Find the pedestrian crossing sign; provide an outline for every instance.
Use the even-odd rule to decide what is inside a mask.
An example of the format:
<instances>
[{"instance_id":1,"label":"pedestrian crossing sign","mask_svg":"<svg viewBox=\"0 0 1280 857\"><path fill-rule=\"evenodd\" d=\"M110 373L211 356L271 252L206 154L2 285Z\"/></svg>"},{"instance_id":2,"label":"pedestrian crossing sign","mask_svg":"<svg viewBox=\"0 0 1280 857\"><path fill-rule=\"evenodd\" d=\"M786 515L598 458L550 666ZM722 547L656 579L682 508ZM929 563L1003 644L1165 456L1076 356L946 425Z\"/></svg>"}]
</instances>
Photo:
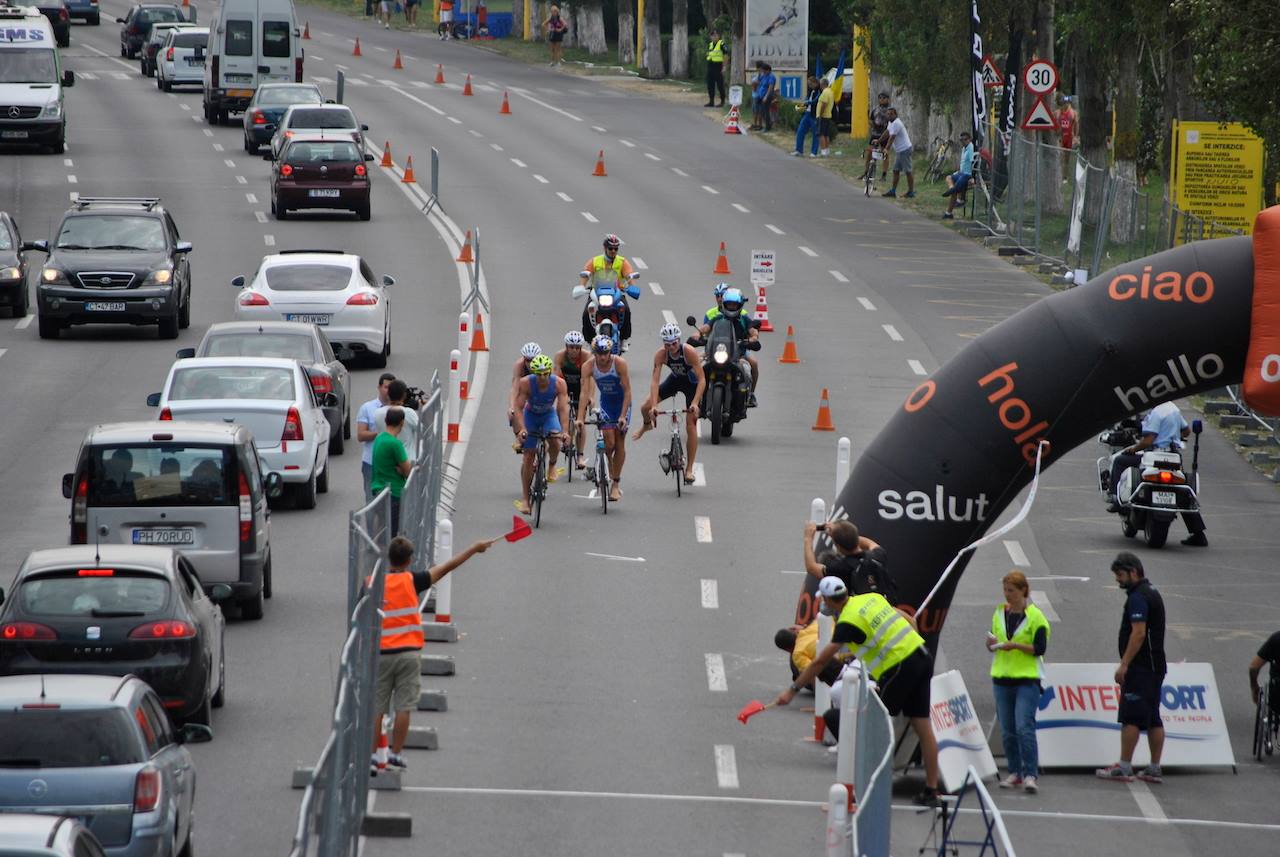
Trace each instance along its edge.
<instances>
[{"instance_id":1,"label":"pedestrian crossing sign","mask_svg":"<svg viewBox=\"0 0 1280 857\"><path fill-rule=\"evenodd\" d=\"M983 59L981 71L981 75L985 88L994 88L1003 86L1004 81L991 55L986 55Z\"/></svg>"}]
</instances>

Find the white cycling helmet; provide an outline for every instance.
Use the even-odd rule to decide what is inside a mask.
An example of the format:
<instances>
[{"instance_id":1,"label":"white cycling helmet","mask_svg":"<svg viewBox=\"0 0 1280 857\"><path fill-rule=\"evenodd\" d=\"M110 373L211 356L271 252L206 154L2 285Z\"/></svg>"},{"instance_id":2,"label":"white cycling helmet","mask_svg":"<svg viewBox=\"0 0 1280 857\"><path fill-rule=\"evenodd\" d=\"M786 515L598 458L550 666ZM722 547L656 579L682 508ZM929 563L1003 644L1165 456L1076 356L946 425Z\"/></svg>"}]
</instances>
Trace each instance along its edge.
<instances>
[{"instance_id":1,"label":"white cycling helmet","mask_svg":"<svg viewBox=\"0 0 1280 857\"><path fill-rule=\"evenodd\" d=\"M530 360L542 354L542 350L539 344L532 342L528 342L522 346L520 353L526 360Z\"/></svg>"},{"instance_id":2,"label":"white cycling helmet","mask_svg":"<svg viewBox=\"0 0 1280 857\"><path fill-rule=\"evenodd\" d=\"M678 324L672 323L665 323L660 330L660 337L664 343L671 342L679 342L682 336L682 330Z\"/></svg>"},{"instance_id":3,"label":"white cycling helmet","mask_svg":"<svg viewBox=\"0 0 1280 857\"><path fill-rule=\"evenodd\" d=\"M564 337L564 344L567 346L583 346L585 343L585 339L579 330L574 329L567 332Z\"/></svg>"},{"instance_id":4,"label":"white cycling helmet","mask_svg":"<svg viewBox=\"0 0 1280 857\"><path fill-rule=\"evenodd\" d=\"M605 354L613 352L613 340L607 336L601 335L594 338L592 345L593 351L597 354Z\"/></svg>"}]
</instances>

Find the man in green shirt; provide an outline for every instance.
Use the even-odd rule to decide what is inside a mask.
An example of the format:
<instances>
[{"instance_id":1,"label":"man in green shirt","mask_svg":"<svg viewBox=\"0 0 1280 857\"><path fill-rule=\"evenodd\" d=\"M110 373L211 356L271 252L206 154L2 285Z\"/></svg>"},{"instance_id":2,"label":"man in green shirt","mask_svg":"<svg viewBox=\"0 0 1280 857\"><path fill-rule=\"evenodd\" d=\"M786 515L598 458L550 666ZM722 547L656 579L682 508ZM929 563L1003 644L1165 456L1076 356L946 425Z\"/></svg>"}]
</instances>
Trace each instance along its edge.
<instances>
[{"instance_id":1,"label":"man in green shirt","mask_svg":"<svg viewBox=\"0 0 1280 857\"><path fill-rule=\"evenodd\" d=\"M385 488L390 491L391 519L390 525L392 538L398 534L401 493L412 466L404 446L399 437L404 425L404 411L396 406L387 410L385 417L386 429L373 440L371 489L375 498Z\"/></svg>"}]
</instances>

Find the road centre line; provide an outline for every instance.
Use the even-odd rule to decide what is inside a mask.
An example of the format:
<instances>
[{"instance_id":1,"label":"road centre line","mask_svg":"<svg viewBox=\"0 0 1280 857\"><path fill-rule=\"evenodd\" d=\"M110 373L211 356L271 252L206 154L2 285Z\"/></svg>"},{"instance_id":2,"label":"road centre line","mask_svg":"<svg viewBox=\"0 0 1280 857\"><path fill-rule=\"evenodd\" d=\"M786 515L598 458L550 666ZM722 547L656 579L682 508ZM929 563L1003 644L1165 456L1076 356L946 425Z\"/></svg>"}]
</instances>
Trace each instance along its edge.
<instances>
[{"instance_id":1,"label":"road centre line","mask_svg":"<svg viewBox=\"0 0 1280 857\"><path fill-rule=\"evenodd\" d=\"M714 579L701 579L700 583L701 599L701 606L705 609L718 609L718 582Z\"/></svg>"},{"instance_id":2,"label":"road centre line","mask_svg":"<svg viewBox=\"0 0 1280 857\"><path fill-rule=\"evenodd\" d=\"M415 80L410 82L412 86L420 88L430 88L431 84L425 81Z\"/></svg>"},{"instance_id":3,"label":"road centre line","mask_svg":"<svg viewBox=\"0 0 1280 857\"><path fill-rule=\"evenodd\" d=\"M263 238L265 246L271 247L275 245L276 241L274 235L268 234L264 234Z\"/></svg>"},{"instance_id":4,"label":"road centre line","mask_svg":"<svg viewBox=\"0 0 1280 857\"><path fill-rule=\"evenodd\" d=\"M1144 817L1151 821L1159 823L1167 823L1168 819L1146 781L1136 780L1127 784L1132 795Z\"/></svg>"},{"instance_id":5,"label":"road centre line","mask_svg":"<svg viewBox=\"0 0 1280 857\"><path fill-rule=\"evenodd\" d=\"M600 126L593 125L591 129L599 133L607 133L607 129Z\"/></svg>"},{"instance_id":6,"label":"road centre line","mask_svg":"<svg viewBox=\"0 0 1280 857\"><path fill-rule=\"evenodd\" d=\"M706 487L706 481L704 468L702 462L697 462L693 465L694 473L694 478L693 487ZM700 431L698 431L696 436L700 437Z\"/></svg>"},{"instance_id":7,"label":"road centre line","mask_svg":"<svg viewBox=\"0 0 1280 857\"><path fill-rule=\"evenodd\" d=\"M384 52L384 53L388 52L388 49L382 46L374 45L374 49L377 51ZM367 75L370 76L372 75Z\"/></svg>"},{"instance_id":8,"label":"road centre line","mask_svg":"<svg viewBox=\"0 0 1280 857\"><path fill-rule=\"evenodd\" d=\"M238 183L243 184L247 184L247 178L238 174L235 178Z\"/></svg>"},{"instance_id":9,"label":"road centre line","mask_svg":"<svg viewBox=\"0 0 1280 857\"><path fill-rule=\"evenodd\" d=\"M253 204L257 204L258 202L256 195L250 192L245 194L247 202Z\"/></svg>"},{"instance_id":10,"label":"road centre line","mask_svg":"<svg viewBox=\"0 0 1280 857\"><path fill-rule=\"evenodd\" d=\"M618 561L635 562L646 562L645 558L641 557L632 557L599 553L583 552L588 556Z\"/></svg>"},{"instance_id":11,"label":"road centre line","mask_svg":"<svg viewBox=\"0 0 1280 857\"><path fill-rule=\"evenodd\" d=\"M701 188L710 194L715 195L719 195L719 191L713 187L708 185L702 185Z\"/></svg>"},{"instance_id":12,"label":"road centre line","mask_svg":"<svg viewBox=\"0 0 1280 857\"><path fill-rule=\"evenodd\" d=\"M843 283L847 283L849 282L848 278L839 271L835 270L830 270L829 272L834 279L838 282Z\"/></svg>"},{"instance_id":13,"label":"road centre line","mask_svg":"<svg viewBox=\"0 0 1280 857\"><path fill-rule=\"evenodd\" d=\"M36 316L33 314L28 314L18 321L15 325L15 329L22 330L29 326L34 320Z\"/></svg>"},{"instance_id":14,"label":"road centre line","mask_svg":"<svg viewBox=\"0 0 1280 857\"><path fill-rule=\"evenodd\" d=\"M458 125L462 125L462 121L453 116L447 116L448 121Z\"/></svg>"},{"instance_id":15,"label":"road centre line","mask_svg":"<svg viewBox=\"0 0 1280 857\"><path fill-rule=\"evenodd\" d=\"M667 309L663 309L662 312L665 324L678 324L676 317L673 312Z\"/></svg>"},{"instance_id":16,"label":"road centre line","mask_svg":"<svg viewBox=\"0 0 1280 857\"><path fill-rule=\"evenodd\" d=\"M510 161L515 165L520 168L527 168L527 164L524 162L516 158L510 158Z\"/></svg>"},{"instance_id":17,"label":"road centre line","mask_svg":"<svg viewBox=\"0 0 1280 857\"><path fill-rule=\"evenodd\" d=\"M0 348L0 357L2 357L6 352L7 354L7 349L3 348Z\"/></svg>"},{"instance_id":18,"label":"road centre line","mask_svg":"<svg viewBox=\"0 0 1280 857\"><path fill-rule=\"evenodd\" d=\"M890 324L883 324L882 328L892 341L899 342L904 341L902 335L897 331L896 327Z\"/></svg>"},{"instance_id":19,"label":"road centre line","mask_svg":"<svg viewBox=\"0 0 1280 857\"><path fill-rule=\"evenodd\" d=\"M689 177L689 175L681 169L676 167L671 167L672 171L679 176L684 177Z\"/></svg>"},{"instance_id":20,"label":"road centre line","mask_svg":"<svg viewBox=\"0 0 1280 857\"><path fill-rule=\"evenodd\" d=\"M634 256L630 259L637 270L647 270L649 266L647 264L643 259L637 256Z\"/></svg>"},{"instance_id":21,"label":"road centre line","mask_svg":"<svg viewBox=\"0 0 1280 857\"><path fill-rule=\"evenodd\" d=\"M383 85L388 86L394 86L398 85L396 81L389 79L377 79L377 82Z\"/></svg>"},{"instance_id":22,"label":"road centre line","mask_svg":"<svg viewBox=\"0 0 1280 857\"><path fill-rule=\"evenodd\" d=\"M554 106L531 95L527 92L517 88L511 88L510 91L521 97L552 111L578 122L585 121L580 117Z\"/></svg>"},{"instance_id":23,"label":"road centre line","mask_svg":"<svg viewBox=\"0 0 1280 857\"><path fill-rule=\"evenodd\" d=\"M712 543L712 535L710 518L706 516L695 516L694 521L696 538L699 543Z\"/></svg>"},{"instance_id":24,"label":"road centre line","mask_svg":"<svg viewBox=\"0 0 1280 857\"><path fill-rule=\"evenodd\" d=\"M625 139L619 138L619 142L626 146L630 148L635 148L636 144L630 141Z\"/></svg>"},{"instance_id":25,"label":"road centre line","mask_svg":"<svg viewBox=\"0 0 1280 857\"><path fill-rule=\"evenodd\" d=\"M199 123L203 121L202 117L194 115L189 117L193 122Z\"/></svg>"},{"instance_id":26,"label":"road centre line","mask_svg":"<svg viewBox=\"0 0 1280 857\"><path fill-rule=\"evenodd\" d=\"M69 167L74 167L73 160L69 158L64 158L64 166Z\"/></svg>"},{"instance_id":27,"label":"road centre line","mask_svg":"<svg viewBox=\"0 0 1280 857\"><path fill-rule=\"evenodd\" d=\"M500 152L504 151L503 147L496 143L490 143L490 147L494 150Z\"/></svg>"},{"instance_id":28,"label":"road centre line","mask_svg":"<svg viewBox=\"0 0 1280 857\"><path fill-rule=\"evenodd\" d=\"M921 376L927 376L928 372L920 361L915 359L910 359L907 361L909 367L913 372L915 374Z\"/></svg>"},{"instance_id":29,"label":"road centre line","mask_svg":"<svg viewBox=\"0 0 1280 857\"><path fill-rule=\"evenodd\" d=\"M563 201L571 203L574 200L566 193L561 191L557 192L557 196L563 200Z\"/></svg>"},{"instance_id":30,"label":"road centre line","mask_svg":"<svg viewBox=\"0 0 1280 857\"><path fill-rule=\"evenodd\" d=\"M808 256L812 258L816 258L819 254L810 248L806 246L801 245L797 247L801 252Z\"/></svg>"},{"instance_id":31,"label":"road centre line","mask_svg":"<svg viewBox=\"0 0 1280 857\"><path fill-rule=\"evenodd\" d=\"M254 212L256 220L260 223L268 223L268 218L266 213L262 211L256 211Z\"/></svg>"},{"instance_id":32,"label":"road centre line","mask_svg":"<svg viewBox=\"0 0 1280 857\"><path fill-rule=\"evenodd\" d=\"M1041 610L1045 616L1050 622L1055 623L1059 622L1060 618L1050 601L1049 597L1042 591L1033 589L1029 589L1029 599L1035 603Z\"/></svg>"},{"instance_id":33,"label":"road centre line","mask_svg":"<svg viewBox=\"0 0 1280 857\"><path fill-rule=\"evenodd\" d=\"M202 129L205 136L209 137L213 137L214 135L211 129L206 128Z\"/></svg>"},{"instance_id":34,"label":"road centre line","mask_svg":"<svg viewBox=\"0 0 1280 857\"><path fill-rule=\"evenodd\" d=\"M876 311L876 307L868 298L859 296L857 299L866 311Z\"/></svg>"},{"instance_id":35,"label":"road centre line","mask_svg":"<svg viewBox=\"0 0 1280 857\"><path fill-rule=\"evenodd\" d=\"M584 211L579 213L589 222L594 223L599 223L598 219L589 212Z\"/></svg>"},{"instance_id":36,"label":"road centre line","mask_svg":"<svg viewBox=\"0 0 1280 857\"><path fill-rule=\"evenodd\" d=\"M732 207L742 213L750 213L750 210L743 205L739 203L732 203Z\"/></svg>"},{"instance_id":37,"label":"road centre line","mask_svg":"<svg viewBox=\"0 0 1280 857\"><path fill-rule=\"evenodd\" d=\"M411 94L396 86L388 87L391 91L396 92L416 103L429 109L438 115L442 116L446 115L445 111Z\"/></svg>"},{"instance_id":38,"label":"road centre line","mask_svg":"<svg viewBox=\"0 0 1280 857\"><path fill-rule=\"evenodd\" d=\"M1030 565L1029 559L1020 544L1019 540L1003 540L1003 544L1009 556L1011 561L1014 565L1026 567Z\"/></svg>"},{"instance_id":39,"label":"road centre line","mask_svg":"<svg viewBox=\"0 0 1280 857\"><path fill-rule=\"evenodd\" d=\"M230 168L235 168L236 166L235 161L229 158L224 159L224 164Z\"/></svg>"},{"instance_id":40,"label":"road centre line","mask_svg":"<svg viewBox=\"0 0 1280 857\"><path fill-rule=\"evenodd\" d=\"M708 653L704 656L709 692L728 692L723 655L717 653Z\"/></svg>"},{"instance_id":41,"label":"road centre line","mask_svg":"<svg viewBox=\"0 0 1280 857\"><path fill-rule=\"evenodd\" d=\"M72 174L67 174L66 177L67 183L74 184L78 183L78 179L76 175Z\"/></svg>"},{"instance_id":42,"label":"road centre line","mask_svg":"<svg viewBox=\"0 0 1280 857\"><path fill-rule=\"evenodd\" d=\"M775 234L780 235L785 235L786 233L775 225L766 223L765 227Z\"/></svg>"},{"instance_id":43,"label":"road centre line","mask_svg":"<svg viewBox=\"0 0 1280 857\"><path fill-rule=\"evenodd\" d=\"M654 295L659 296L664 296L664 292L659 283L655 282L649 282L648 285Z\"/></svg>"},{"instance_id":44,"label":"road centre line","mask_svg":"<svg viewBox=\"0 0 1280 857\"><path fill-rule=\"evenodd\" d=\"M212 147L215 151L220 152L224 151L224 146L220 143L212 143Z\"/></svg>"},{"instance_id":45,"label":"road centre line","mask_svg":"<svg viewBox=\"0 0 1280 857\"><path fill-rule=\"evenodd\" d=\"M656 162L663 160L658 156L652 153L644 152L645 157Z\"/></svg>"},{"instance_id":46,"label":"road centre line","mask_svg":"<svg viewBox=\"0 0 1280 857\"><path fill-rule=\"evenodd\" d=\"M725 789L737 789L739 785L735 754L733 745L715 745L714 751L716 764L718 785Z\"/></svg>"},{"instance_id":47,"label":"road centre line","mask_svg":"<svg viewBox=\"0 0 1280 857\"><path fill-rule=\"evenodd\" d=\"M484 135L480 132L474 129L468 129L468 133L475 137L479 138L483 138Z\"/></svg>"},{"instance_id":48,"label":"road centre line","mask_svg":"<svg viewBox=\"0 0 1280 857\"><path fill-rule=\"evenodd\" d=\"M122 66L131 71L135 71L134 65L126 62L118 57L97 48L90 44L84 43L79 45L105 58ZM128 79L128 75L120 76L121 72L109 72L117 79Z\"/></svg>"},{"instance_id":49,"label":"road centre line","mask_svg":"<svg viewBox=\"0 0 1280 857\"><path fill-rule=\"evenodd\" d=\"M190 111L191 109L190 105L184 102L179 105L182 110Z\"/></svg>"},{"instance_id":50,"label":"road centre line","mask_svg":"<svg viewBox=\"0 0 1280 857\"><path fill-rule=\"evenodd\" d=\"M539 174L533 174L533 178L539 182L543 184L548 184L549 180Z\"/></svg>"}]
</instances>

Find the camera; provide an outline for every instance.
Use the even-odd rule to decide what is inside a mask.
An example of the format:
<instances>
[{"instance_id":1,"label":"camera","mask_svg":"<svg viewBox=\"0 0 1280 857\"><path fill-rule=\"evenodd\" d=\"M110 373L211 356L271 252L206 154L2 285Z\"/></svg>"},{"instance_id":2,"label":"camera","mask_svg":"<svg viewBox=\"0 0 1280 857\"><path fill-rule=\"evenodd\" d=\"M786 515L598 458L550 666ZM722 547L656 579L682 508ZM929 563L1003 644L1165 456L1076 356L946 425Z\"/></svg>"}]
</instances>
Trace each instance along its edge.
<instances>
[{"instance_id":1,"label":"camera","mask_svg":"<svg viewBox=\"0 0 1280 857\"><path fill-rule=\"evenodd\" d=\"M816 526L816 530L820 532L824 532L827 528L827 523L821 523Z\"/></svg>"}]
</instances>

